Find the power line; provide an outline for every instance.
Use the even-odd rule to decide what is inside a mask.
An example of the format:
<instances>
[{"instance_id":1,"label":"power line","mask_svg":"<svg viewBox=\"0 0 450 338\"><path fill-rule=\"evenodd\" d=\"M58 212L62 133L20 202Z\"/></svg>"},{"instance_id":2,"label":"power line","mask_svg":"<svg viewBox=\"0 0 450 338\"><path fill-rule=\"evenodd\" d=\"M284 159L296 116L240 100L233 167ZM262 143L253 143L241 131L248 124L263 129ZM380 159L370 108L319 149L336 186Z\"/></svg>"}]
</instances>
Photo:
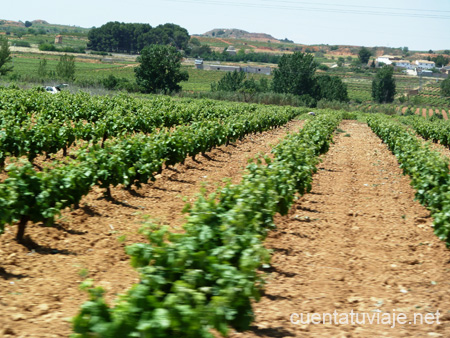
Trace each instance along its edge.
<instances>
[{"instance_id":1,"label":"power line","mask_svg":"<svg viewBox=\"0 0 450 338\"><path fill-rule=\"evenodd\" d=\"M281 3L300 4L298 3L317 5L331 6L340 7L347 7L362 8L373 9L394 10L408 11L427 12L434 12L441 13L445 12L450 13L450 11L441 10L419 9L407 8L391 7L371 6L351 5L333 4L325 3L309 2L299 1L295 1L279 0L281 1L277 1L277 3L283 2ZM261 0L259 1L269 2L273 2L273 0Z\"/></svg>"},{"instance_id":2,"label":"power line","mask_svg":"<svg viewBox=\"0 0 450 338\"><path fill-rule=\"evenodd\" d=\"M225 6L227 6L257 8L274 9L291 10L306 11L318 12L337 13L365 15L384 16L405 17L449 20L450 16L446 15L419 13L397 13L390 11L375 11L369 10L347 9L313 7L307 7L284 5L279 5L279 3L290 3L294 4L294 2L286 1L278 1L276 5L263 4L259 3L258 4L248 3L237 3L233 2L225 3L223 1L205 0L165 0L168 1L195 4L203 4ZM406 10L406 9L383 7L355 6L351 7L372 8L376 8L388 10ZM414 11L431 12L436 12L440 13L445 12L450 12L450 11L443 11L410 9ZM352 6L339 5L345 7L350 7ZM266 2L270 0L262 0ZM321 5L327 5L322 3L321 3ZM339 6L337 5L331 5L334 6Z\"/></svg>"}]
</instances>

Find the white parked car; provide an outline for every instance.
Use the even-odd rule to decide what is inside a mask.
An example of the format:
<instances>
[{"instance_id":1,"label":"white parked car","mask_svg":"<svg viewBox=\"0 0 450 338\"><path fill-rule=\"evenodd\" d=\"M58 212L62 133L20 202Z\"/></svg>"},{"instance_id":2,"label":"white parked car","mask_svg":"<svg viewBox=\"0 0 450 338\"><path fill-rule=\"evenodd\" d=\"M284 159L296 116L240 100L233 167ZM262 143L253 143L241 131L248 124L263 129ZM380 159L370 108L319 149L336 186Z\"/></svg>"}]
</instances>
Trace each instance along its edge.
<instances>
[{"instance_id":1,"label":"white parked car","mask_svg":"<svg viewBox=\"0 0 450 338\"><path fill-rule=\"evenodd\" d=\"M61 85L53 86L48 86L44 87L45 91L52 94L56 94L60 92L62 88L64 88L68 86L67 84L59 84Z\"/></svg>"}]
</instances>

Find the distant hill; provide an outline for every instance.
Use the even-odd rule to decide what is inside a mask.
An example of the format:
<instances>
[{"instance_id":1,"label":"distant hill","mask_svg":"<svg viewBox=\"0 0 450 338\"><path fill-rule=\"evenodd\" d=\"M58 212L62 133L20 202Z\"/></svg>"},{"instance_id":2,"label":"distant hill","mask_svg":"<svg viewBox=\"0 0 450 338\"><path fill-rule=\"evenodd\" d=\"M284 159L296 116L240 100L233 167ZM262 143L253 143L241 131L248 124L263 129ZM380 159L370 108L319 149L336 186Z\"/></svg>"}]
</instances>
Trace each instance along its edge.
<instances>
[{"instance_id":1,"label":"distant hill","mask_svg":"<svg viewBox=\"0 0 450 338\"><path fill-rule=\"evenodd\" d=\"M214 29L201 35L201 36L219 38L230 38L247 40L254 41L261 41L266 42L270 41L272 43L279 43L279 40L268 34L264 33L251 33L243 30L237 29Z\"/></svg>"},{"instance_id":2,"label":"distant hill","mask_svg":"<svg viewBox=\"0 0 450 338\"><path fill-rule=\"evenodd\" d=\"M34 29L44 29L48 33L87 33L90 29L76 26L63 25L57 24L51 24L44 20L39 19L31 21L31 26L27 28L24 23L26 22L9 20L0 19L0 31L4 31L8 32L9 31L13 32L18 30L25 31L29 28Z\"/></svg>"},{"instance_id":3,"label":"distant hill","mask_svg":"<svg viewBox=\"0 0 450 338\"><path fill-rule=\"evenodd\" d=\"M0 19L0 27L25 27L25 24L22 22L18 22L10 20L4 20Z\"/></svg>"},{"instance_id":4,"label":"distant hill","mask_svg":"<svg viewBox=\"0 0 450 338\"><path fill-rule=\"evenodd\" d=\"M32 23L35 24L49 25L49 23L47 21L43 20L33 20Z\"/></svg>"}]
</instances>

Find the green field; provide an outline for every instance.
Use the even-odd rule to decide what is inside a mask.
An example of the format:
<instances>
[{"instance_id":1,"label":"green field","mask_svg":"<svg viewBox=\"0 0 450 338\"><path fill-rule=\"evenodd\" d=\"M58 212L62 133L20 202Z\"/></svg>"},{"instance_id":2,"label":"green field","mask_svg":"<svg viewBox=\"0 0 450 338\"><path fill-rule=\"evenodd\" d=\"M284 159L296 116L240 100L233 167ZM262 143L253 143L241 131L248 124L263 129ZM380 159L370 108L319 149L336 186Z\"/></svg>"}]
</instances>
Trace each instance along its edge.
<instances>
[{"instance_id":1,"label":"green field","mask_svg":"<svg viewBox=\"0 0 450 338\"><path fill-rule=\"evenodd\" d=\"M111 62L102 61L104 58L100 56L87 56L80 55L76 57L76 83L90 83L95 84L112 74L117 77L124 78L130 81L134 81L134 68L138 64L135 62L119 60ZM22 53L14 53L13 56L14 67L12 75L9 76L22 81L31 81L42 82L38 80L38 69L40 61L45 58L47 61L47 70L51 72L56 70L56 66L59 60L60 55L50 54ZM211 87L211 83L219 81L224 76L224 72L218 71L213 71L197 70L191 65L183 65L183 69L189 72L189 81L181 83L183 91L209 91ZM257 79L266 78L271 79L271 76L256 74L250 74L247 76ZM115 59L107 57L110 61Z\"/></svg>"},{"instance_id":2,"label":"green field","mask_svg":"<svg viewBox=\"0 0 450 338\"><path fill-rule=\"evenodd\" d=\"M133 67L127 65L122 63L109 63L101 62L99 58L94 58L86 59L76 58L76 77L77 81L95 81L112 74L116 76L123 77L130 79L134 77L133 71ZM13 71L14 76L21 80L29 80L38 79L38 69L40 61L45 58L47 61L47 70L50 72L56 70L56 66L59 61L59 55L53 55L49 54L45 55L39 54L18 54L13 57L14 68Z\"/></svg>"},{"instance_id":3,"label":"green field","mask_svg":"<svg viewBox=\"0 0 450 338\"><path fill-rule=\"evenodd\" d=\"M16 41L28 42L33 47L16 49L12 52L14 71L1 79L3 83L18 82L22 83L42 85L60 82L54 74L61 54L50 52L43 53L38 51L36 46L42 43L53 43L55 34L38 35L26 34L20 39L15 35L8 36L12 45ZM135 81L134 69L137 65L136 60L128 55L113 56L109 55L74 54L76 58L76 78L72 86L102 88L102 81L110 75L132 82ZM438 106L449 106L449 99L440 97L439 83L434 79L430 79L407 76L396 72L397 97L407 94L409 90L416 89L422 85L423 90L420 95L411 97L407 100L415 105ZM374 73L369 70L354 72L351 68L343 67L320 73L338 76L347 84L349 97L351 101L357 104L372 103L371 89ZM198 70L194 67L193 60L183 62L183 68L189 72L189 80L181 83L182 90L190 93L195 92L209 92L213 82L217 82L224 76L225 72ZM86 33L71 33L63 33L63 44L57 47L85 48L87 44L87 38ZM236 48L272 47L291 48L296 45L286 43L280 44L232 39L225 39L232 40ZM49 76L44 79L39 78L38 73L39 63L44 57L47 61L47 69ZM217 39L200 37L199 41L218 47L225 47L229 45ZM334 61L328 53L315 60L322 63L333 63ZM250 74L246 76L257 79L266 78L271 82L272 76L257 74Z\"/></svg>"},{"instance_id":4,"label":"green field","mask_svg":"<svg viewBox=\"0 0 450 338\"><path fill-rule=\"evenodd\" d=\"M185 65L184 69L188 71L189 75L189 81L181 83L183 91L210 91L212 82L217 82L223 77L225 73L221 71L215 71L199 70ZM270 76L259 74L247 74L248 77L257 80L264 78L272 79L272 76Z\"/></svg>"},{"instance_id":5,"label":"green field","mask_svg":"<svg viewBox=\"0 0 450 338\"><path fill-rule=\"evenodd\" d=\"M22 38L12 37L10 39L10 43L13 47L17 42L26 42L33 46L37 47L41 44L53 44L55 40L55 34L41 35L36 35L26 34ZM58 48L70 47L73 48L86 48L88 40L87 37L62 34L62 44L57 45Z\"/></svg>"}]
</instances>

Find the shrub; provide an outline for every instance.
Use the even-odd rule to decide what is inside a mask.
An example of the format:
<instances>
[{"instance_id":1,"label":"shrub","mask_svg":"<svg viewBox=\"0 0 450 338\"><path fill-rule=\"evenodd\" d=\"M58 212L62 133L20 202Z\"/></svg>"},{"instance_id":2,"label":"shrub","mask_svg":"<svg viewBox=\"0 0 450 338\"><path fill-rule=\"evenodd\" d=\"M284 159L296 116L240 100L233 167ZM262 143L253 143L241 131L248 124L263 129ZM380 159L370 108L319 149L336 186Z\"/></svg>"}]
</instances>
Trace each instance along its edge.
<instances>
[{"instance_id":1,"label":"shrub","mask_svg":"<svg viewBox=\"0 0 450 338\"><path fill-rule=\"evenodd\" d=\"M443 115L441 114L434 114L430 117L430 121L436 121L443 120Z\"/></svg>"},{"instance_id":2,"label":"shrub","mask_svg":"<svg viewBox=\"0 0 450 338\"><path fill-rule=\"evenodd\" d=\"M29 47L27 48L31 47L30 43L26 41L17 40L13 40L12 42L11 40L11 44L16 46L19 47Z\"/></svg>"},{"instance_id":3,"label":"shrub","mask_svg":"<svg viewBox=\"0 0 450 338\"><path fill-rule=\"evenodd\" d=\"M102 80L101 83L105 89L112 90L124 90L130 92L135 92L139 91L139 88L138 88L136 83L132 83L132 82L125 78L121 78L117 77L112 74L110 74L110 75Z\"/></svg>"},{"instance_id":4,"label":"shrub","mask_svg":"<svg viewBox=\"0 0 450 338\"><path fill-rule=\"evenodd\" d=\"M410 108L412 107L408 107L406 111L405 111L403 115L407 116L411 116L415 115L412 109Z\"/></svg>"},{"instance_id":5,"label":"shrub","mask_svg":"<svg viewBox=\"0 0 450 338\"><path fill-rule=\"evenodd\" d=\"M39 45L39 50L42 51L57 51L57 47L56 49L55 45L48 43L44 43Z\"/></svg>"},{"instance_id":6,"label":"shrub","mask_svg":"<svg viewBox=\"0 0 450 338\"><path fill-rule=\"evenodd\" d=\"M75 59L73 55L70 56L66 54L61 56L59 62L56 67L56 72L59 78L66 80L74 80L75 78Z\"/></svg>"},{"instance_id":7,"label":"shrub","mask_svg":"<svg viewBox=\"0 0 450 338\"><path fill-rule=\"evenodd\" d=\"M320 64L317 68L320 70L324 71L328 71L329 69L329 67L328 66L324 64Z\"/></svg>"}]
</instances>

